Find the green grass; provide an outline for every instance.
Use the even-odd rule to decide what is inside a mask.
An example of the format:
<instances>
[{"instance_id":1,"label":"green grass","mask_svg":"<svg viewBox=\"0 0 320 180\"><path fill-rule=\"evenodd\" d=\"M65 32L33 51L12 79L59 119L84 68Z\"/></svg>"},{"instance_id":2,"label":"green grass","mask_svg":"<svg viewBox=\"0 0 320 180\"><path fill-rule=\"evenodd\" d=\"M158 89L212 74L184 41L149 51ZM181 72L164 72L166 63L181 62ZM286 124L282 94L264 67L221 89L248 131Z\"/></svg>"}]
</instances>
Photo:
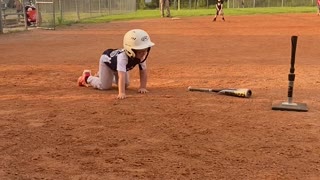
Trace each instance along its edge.
<instances>
[{"instance_id":1,"label":"green grass","mask_svg":"<svg viewBox=\"0 0 320 180\"><path fill-rule=\"evenodd\" d=\"M224 9L225 15L228 16L247 15L268 14L272 14L295 13L315 13L317 8L313 7L273 7L271 8L234 8ZM137 19L145 19L160 18L160 10L139 10L132 13L123 14L119 15L109 15L92 18L89 18L80 20L80 23L98 23L116 21L121 21ZM202 16L209 16L214 14L215 10L212 8L208 9L191 9L171 10L171 15L174 17L181 17Z\"/></svg>"}]
</instances>

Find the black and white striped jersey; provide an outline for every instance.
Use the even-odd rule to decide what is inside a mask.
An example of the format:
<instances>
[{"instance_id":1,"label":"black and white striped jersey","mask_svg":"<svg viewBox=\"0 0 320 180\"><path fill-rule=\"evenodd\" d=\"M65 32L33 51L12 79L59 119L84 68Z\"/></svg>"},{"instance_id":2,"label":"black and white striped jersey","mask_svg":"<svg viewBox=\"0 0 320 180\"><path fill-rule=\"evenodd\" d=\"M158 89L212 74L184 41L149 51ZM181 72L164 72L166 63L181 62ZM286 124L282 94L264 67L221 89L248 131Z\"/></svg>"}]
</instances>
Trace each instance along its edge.
<instances>
[{"instance_id":1,"label":"black and white striped jersey","mask_svg":"<svg viewBox=\"0 0 320 180\"><path fill-rule=\"evenodd\" d=\"M100 60L101 60L110 68L114 71L119 71L126 72L131 70L137 65L139 65L139 69L141 70L145 70L147 68L146 63L146 59L144 59L141 63L139 58L131 58L127 56L124 49L106 49L101 56Z\"/></svg>"}]
</instances>

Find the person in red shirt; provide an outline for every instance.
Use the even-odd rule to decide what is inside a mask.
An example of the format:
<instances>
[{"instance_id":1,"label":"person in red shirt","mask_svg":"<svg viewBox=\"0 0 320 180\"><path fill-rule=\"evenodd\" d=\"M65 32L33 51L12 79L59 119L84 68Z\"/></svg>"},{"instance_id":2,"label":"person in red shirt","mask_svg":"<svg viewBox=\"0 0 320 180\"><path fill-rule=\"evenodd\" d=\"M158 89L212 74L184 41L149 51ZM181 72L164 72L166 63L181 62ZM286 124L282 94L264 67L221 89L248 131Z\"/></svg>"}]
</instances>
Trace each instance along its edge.
<instances>
[{"instance_id":1,"label":"person in red shirt","mask_svg":"<svg viewBox=\"0 0 320 180\"><path fill-rule=\"evenodd\" d=\"M27 6L26 9L27 25L29 26L36 23L37 19L37 15L36 8L32 6Z\"/></svg>"}]
</instances>

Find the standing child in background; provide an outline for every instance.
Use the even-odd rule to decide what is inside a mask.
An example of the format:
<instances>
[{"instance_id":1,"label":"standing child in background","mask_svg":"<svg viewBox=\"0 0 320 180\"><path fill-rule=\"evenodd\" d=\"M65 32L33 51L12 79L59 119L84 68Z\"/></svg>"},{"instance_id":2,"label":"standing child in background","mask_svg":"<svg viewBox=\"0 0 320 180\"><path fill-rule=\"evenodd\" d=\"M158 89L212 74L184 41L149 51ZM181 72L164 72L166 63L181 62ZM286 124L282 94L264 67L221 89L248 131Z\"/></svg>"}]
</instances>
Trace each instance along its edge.
<instances>
[{"instance_id":1,"label":"standing child in background","mask_svg":"<svg viewBox=\"0 0 320 180\"><path fill-rule=\"evenodd\" d=\"M320 13L320 0L317 0L318 13L317 14L319 17Z\"/></svg>"},{"instance_id":2,"label":"standing child in background","mask_svg":"<svg viewBox=\"0 0 320 180\"><path fill-rule=\"evenodd\" d=\"M112 83L116 83L118 87L118 99L125 99L126 97L125 89L129 86L129 75L128 71L132 70L137 64L139 66L140 74L140 86L138 90L139 93L146 93L149 91L146 89L147 83L147 71L146 60L152 47L154 44L151 40L147 32L143 30L139 29L134 29L129 31L124 35L123 42L123 49L108 49L104 51L100 58L99 65L98 76L92 76L90 71L85 70L78 80L78 86L87 86L91 85L95 88L102 90L107 90L112 88Z\"/></svg>"},{"instance_id":3,"label":"standing child in background","mask_svg":"<svg viewBox=\"0 0 320 180\"><path fill-rule=\"evenodd\" d=\"M222 20L225 21L224 17L223 6L223 0L217 0L216 7L215 5L216 9L216 13L214 18L213 21L216 21L216 19L218 15L222 16Z\"/></svg>"}]
</instances>

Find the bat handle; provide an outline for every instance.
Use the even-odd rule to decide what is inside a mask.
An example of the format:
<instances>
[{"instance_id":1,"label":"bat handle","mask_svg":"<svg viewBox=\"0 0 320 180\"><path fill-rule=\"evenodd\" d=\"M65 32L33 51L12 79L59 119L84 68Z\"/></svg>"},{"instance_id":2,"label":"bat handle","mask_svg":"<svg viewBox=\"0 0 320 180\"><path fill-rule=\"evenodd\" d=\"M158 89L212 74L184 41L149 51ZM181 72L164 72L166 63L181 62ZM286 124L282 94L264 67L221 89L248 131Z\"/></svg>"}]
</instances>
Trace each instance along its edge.
<instances>
[{"instance_id":1,"label":"bat handle","mask_svg":"<svg viewBox=\"0 0 320 180\"><path fill-rule=\"evenodd\" d=\"M293 91L294 83L295 79L295 75L294 73L295 69L294 67L295 63L296 49L297 45L297 41L298 37L296 36L292 36L291 39L292 46L291 57L291 62L290 73L288 75L288 79L289 83L288 88L288 102L291 103L292 103Z\"/></svg>"},{"instance_id":2,"label":"bat handle","mask_svg":"<svg viewBox=\"0 0 320 180\"><path fill-rule=\"evenodd\" d=\"M213 89L203 88L196 88L189 86L188 89L190 91L194 91L207 92L213 92Z\"/></svg>"},{"instance_id":3,"label":"bat handle","mask_svg":"<svg viewBox=\"0 0 320 180\"><path fill-rule=\"evenodd\" d=\"M294 67L295 63L296 49L297 45L297 41L298 37L296 36L292 36L291 39L292 46L291 57L291 62L290 73L294 73L295 69Z\"/></svg>"}]
</instances>

